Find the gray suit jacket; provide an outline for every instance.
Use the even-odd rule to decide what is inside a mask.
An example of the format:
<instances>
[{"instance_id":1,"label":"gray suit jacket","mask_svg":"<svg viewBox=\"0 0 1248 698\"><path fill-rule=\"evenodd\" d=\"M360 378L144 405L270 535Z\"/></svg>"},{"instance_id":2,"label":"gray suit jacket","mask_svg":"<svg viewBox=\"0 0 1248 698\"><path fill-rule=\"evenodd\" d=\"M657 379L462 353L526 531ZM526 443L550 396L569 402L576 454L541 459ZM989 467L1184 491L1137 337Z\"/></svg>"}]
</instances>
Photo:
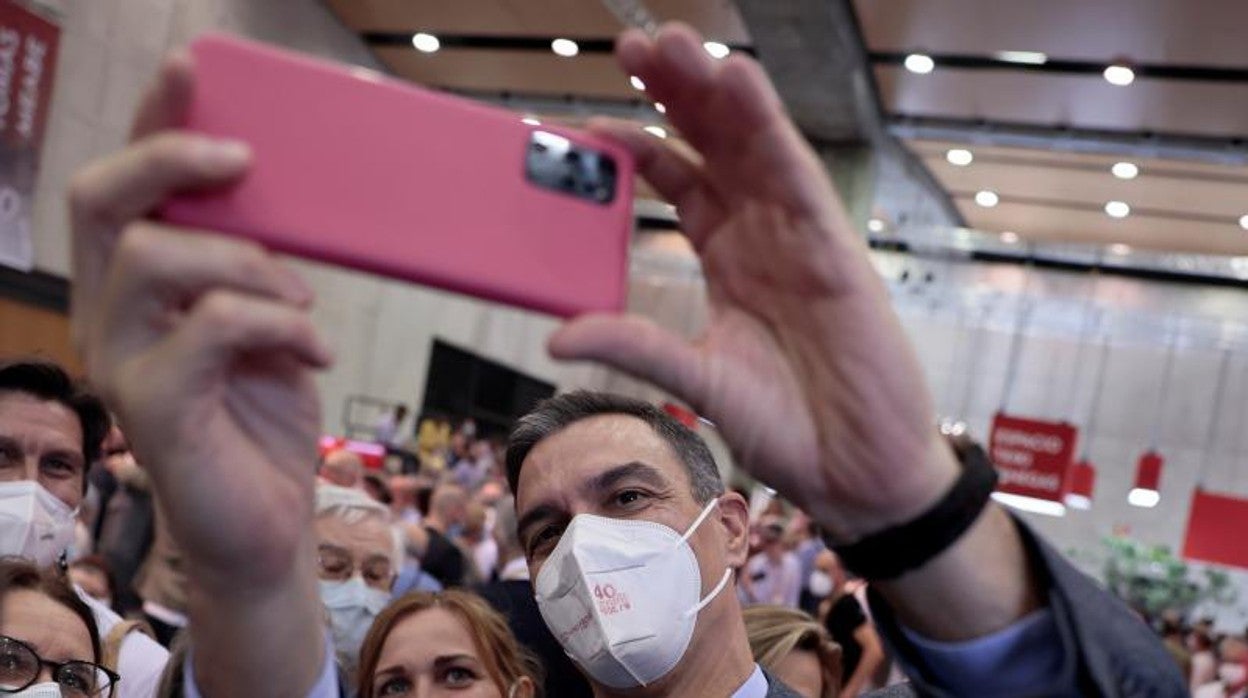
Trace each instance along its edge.
<instances>
[{"instance_id":1,"label":"gray suit jacket","mask_svg":"<svg viewBox=\"0 0 1248 698\"><path fill-rule=\"evenodd\" d=\"M780 681L765 669L762 671L768 683L768 690L765 698L802 698L802 697Z\"/></svg>"},{"instance_id":2,"label":"gray suit jacket","mask_svg":"<svg viewBox=\"0 0 1248 698\"><path fill-rule=\"evenodd\" d=\"M1186 682L1158 638L1119 600L1075 568L1020 521L1016 520L1033 567L1048 589L1048 605L1054 616L1059 632L1068 680L1061 682L1075 687L1077 695L1134 698L1169 698L1189 695ZM935 683L925 670L917 651L901 631L891 611L880 596L872 593L870 597L873 618L882 637L911 680L913 693L941 697L954 695ZM1038 686L1036 695L1041 695L1044 689ZM878 695L908 695L904 692Z\"/></svg>"}]
</instances>

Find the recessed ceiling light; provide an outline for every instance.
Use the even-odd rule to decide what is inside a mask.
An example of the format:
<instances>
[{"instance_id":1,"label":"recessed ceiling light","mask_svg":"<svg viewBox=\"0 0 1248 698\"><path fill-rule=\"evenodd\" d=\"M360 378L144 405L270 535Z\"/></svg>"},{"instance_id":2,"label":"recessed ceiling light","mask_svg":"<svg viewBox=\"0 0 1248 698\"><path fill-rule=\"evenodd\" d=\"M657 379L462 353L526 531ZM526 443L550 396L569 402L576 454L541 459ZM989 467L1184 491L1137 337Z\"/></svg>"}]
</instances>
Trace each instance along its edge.
<instances>
[{"instance_id":1,"label":"recessed ceiling light","mask_svg":"<svg viewBox=\"0 0 1248 698\"><path fill-rule=\"evenodd\" d=\"M440 41L435 35L422 32L413 35L412 40L413 47L418 50L425 53L432 53L437 52L440 48Z\"/></svg>"},{"instance_id":2,"label":"recessed ceiling light","mask_svg":"<svg viewBox=\"0 0 1248 698\"><path fill-rule=\"evenodd\" d=\"M1033 65L1042 65L1047 63L1048 58L1046 54L1041 52L1025 51L999 51L994 54L997 59L1002 61L1014 63Z\"/></svg>"},{"instance_id":3,"label":"recessed ceiling light","mask_svg":"<svg viewBox=\"0 0 1248 698\"><path fill-rule=\"evenodd\" d=\"M991 208L997 206L999 202L999 197L995 192L988 190L981 190L975 196L975 201L980 207Z\"/></svg>"},{"instance_id":4,"label":"recessed ceiling light","mask_svg":"<svg viewBox=\"0 0 1248 698\"><path fill-rule=\"evenodd\" d=\"M523 123L528 125L537 126L541 124L540 120L535 117L531 116L526 116L521 119Z\"/></svg>"},{"instance_id":5,"label":"recessed ceiling light","mask_svg":"<svg viewBox=\"0 0 1248 698\"><path fill-rule=\"evenodd\" d=\"M884 231L886 226L883 220L876 218L871 218L867 223L867 230L873 233L879 233Z\"/></svg>"},{"instance_id":6,"label":"recessed ceiling light","mask_svg":"<svg viewBox=\"0 0 1248 698\"><path fill-rule=\"evenodd\" d=\"M1248 230L1248 213L1239 219L1239 224L1242 229Z\"/></svg>"},{"instance_id":7,"label":"recessed ceiling light","mask_svg":"<svg viewBox=\"0 0 1248 698\"><path fill-rule=\"evenodd\" d=\"M579 47L576 42L565 38L558 38L553 40L551 46L554 53L562 57L575 57L579 52Z\"/></svg>"},{"instance_id":8,"label":"recessed ceiling light","mask_svg":"<svg viewBox=\"0 0 1248 698\"><path fill-rule=\"evenodd\" d=\"M1019 238L1018 234L1010 231L1005 231L1000 234L1000 240L1006 244L1015 244L1019 242Z\"/></svg>"},{"instance_id":9,"label":"recessed ceiling light","mask_svg":"<svg viewBox=\"0 0 1248 698\"><path fill-rule=\"evenodd\" d=\"M659 138L667 138L667 131L663 127L655 125L649 125L644 127L645 131Z\"/></svg>"},{"instance_id":10,"label":"recessed ceiling light","mask_svg":"<svg viewBox=\"0 0 1248 698\"><path fill-rule=\"evenodd\" d=\"M1129 162L1118 162L1112 166L1111 171L1114 176L1120 179L1127 180L1131 180L1138 176L1139 172L1138 166Z\"/></svg>"},{"instance_id":11,"label":"recessed ceiling light","mask_svg":"<svg viewBox=\"0 0 1248 698\"><path fill-rule=\"evenodd\" d=\"M728 46L720 42L714 41L706 41L704 44L704 49L713 57L717 59L722 59L728 56L730 52L730 50Z\"/></svg>"},{"instance_id":12,"label":"recessed ceiling light","mask_svg":"<svg viewBox=\"0 0 1248 698\"><path fill-rule=\"evenodd\" d=\"M973 161L974 157L972 152L966 149L955 148L947 151L946 158L949 163L956 166L969 166Z\"/></svg>"},{"instance_id":13,"label":"recessed ceiling light","mask_svg":"<svg viewBox=\"0 0 1248 698\"><path fill-rule=\"evenodd\" d=\"M926 74L930 73L934 70L935 64L934 60L928 55L915 53L908 55L904 61L904 66L908 71L918 74Z\"/></svg>"},{"instance_id":14,"label":"recessed ceiling light","mask_svg":"<svg viewBox=\"0 0 1248 698\"><path fill-rule=\"evenodd\" d=\"M644 91L646 87L645 83L639 77L634 75L635 76L630 76L630 83L633 88L639 91Z\"/></svg>"},{"instance_id":15,"label":"recessed ceiling light","mask_svg":"<svg viewBox=\"0 0 1248 698\"><path fill-rule=\"evenodd\" d=\"M1133 83L1135 77L1135 73L1130 67L1119 64L1107 66L1103 73L1104 79L1108 82L1117 86L1127 86Z\"/></svg>"},{"instance_id":16,"label":"recessed ceiling light","mask_svg":"<svg viewBox=\"0 0 1248 698\"><path fill-rule=\"evenodd\" d=\"M1118 256L1124 256L1128 255L1132 252L1132 248L1129 245L1118 243L1109 246L1108 250L1112 254Z\"/></svg>"},{"instance_id":17,"label":"recessed ceiling light","mask_svg":"<svg viewBox=\"0 0 1248 698\"><path fill-rule=\"evenodd\" d=\"M667 110L664 104L657 102L653 104L656 111L662 114L666 114Z\"/></svg>"},{"instance_id":18,"label":"recessed ceiling light","mask_svg":"<svg viewBox=\"0 0 1248 698\"><path fill-rule=\"evenodd\" d=\"M1118 219L1125 218L1130 215L1131 209L1127 203L1120 201L1110 201L1105 206L1105 212L1111 217Z\"/></svg>"}]
</instances>

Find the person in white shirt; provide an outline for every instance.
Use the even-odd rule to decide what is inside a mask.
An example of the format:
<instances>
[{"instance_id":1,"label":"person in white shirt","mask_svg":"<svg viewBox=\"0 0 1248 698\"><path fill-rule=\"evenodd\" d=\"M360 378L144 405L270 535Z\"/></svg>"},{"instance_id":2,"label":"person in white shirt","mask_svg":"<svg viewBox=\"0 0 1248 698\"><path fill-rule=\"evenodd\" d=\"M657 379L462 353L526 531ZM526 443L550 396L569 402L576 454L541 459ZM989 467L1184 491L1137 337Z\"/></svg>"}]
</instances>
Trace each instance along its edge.
<instances>
[{"instance_id":1,"label":"person in white shirt","mask_svg":"<svg viewBox=\"0 0 1248 698\"><path fill-rule=\"evenodd\" d=\"M783 538L784 526L776 520L763 523L760 529L761 550L749 559L740 582L745 602L749 604L764 604L797 608L803 583L800 561L796 555L787 549Z\"/></svg>"}]
</instances>

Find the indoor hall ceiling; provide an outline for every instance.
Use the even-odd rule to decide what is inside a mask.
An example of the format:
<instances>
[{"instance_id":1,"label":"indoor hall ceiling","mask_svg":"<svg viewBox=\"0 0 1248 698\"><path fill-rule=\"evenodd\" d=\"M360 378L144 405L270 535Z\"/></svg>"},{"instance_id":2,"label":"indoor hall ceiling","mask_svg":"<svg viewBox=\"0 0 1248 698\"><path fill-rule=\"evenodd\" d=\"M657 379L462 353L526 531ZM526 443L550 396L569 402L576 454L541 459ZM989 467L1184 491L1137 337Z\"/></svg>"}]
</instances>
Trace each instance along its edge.
<instances>
[{"instance_id":1,"label":"indoor hall ceiling","mask_svg":"<svg viewBox=\"0 0 1248 698\"><path fill-rule=\"evenodd\" d=\"M853 0L872 61L882 109L951 196L971 227L1028 241L1070 241L1213 254L1248 254L1248 57L1241 30L1248 25L1248 3L1243 0L1059 0L1002 2L991 0ZM1101 72L1113 63L1134 69L1135 81L1125 86L1110 84ZM930 57L935 68L925 74L906 69L906 58L914 53ZM1130 180L1115 178L1110 168L1119 161L1136 165L1139 175ZM945 159L950 149L968 149L974 161L958 167ZM1108 202L1123 202L1131 209L1124 219L1106 215ZM978 191L995 193L999 202L990 208L975 203ZM1025 139L1030 147L1001 147Z\"/></svg>"}]
</instances>

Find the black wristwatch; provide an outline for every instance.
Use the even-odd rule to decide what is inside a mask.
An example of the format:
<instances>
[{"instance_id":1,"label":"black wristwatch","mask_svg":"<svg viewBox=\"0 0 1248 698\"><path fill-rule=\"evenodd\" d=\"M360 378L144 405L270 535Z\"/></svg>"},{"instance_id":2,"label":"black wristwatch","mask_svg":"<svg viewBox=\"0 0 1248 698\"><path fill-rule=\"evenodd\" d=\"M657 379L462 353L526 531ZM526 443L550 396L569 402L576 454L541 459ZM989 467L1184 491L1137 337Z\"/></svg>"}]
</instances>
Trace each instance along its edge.
<instances>
[{"instance_id":1,"label":"black wristwatch","mask_svg":"<svg viewBox=\"0 0 1248 698\"><path fill-rule=\"evenodd\" d=\"M845 568L869 581L885 581L898 578L907 572L919 568L944 551L964 534L980 516L997 484L997 473L982 448L967 441L950 442L962 466L962 473L952 487L940 501L916 519L878 532L850 544L837 544L825 538L825 542L840 558Z\"/></svg>"}]
</instances>

